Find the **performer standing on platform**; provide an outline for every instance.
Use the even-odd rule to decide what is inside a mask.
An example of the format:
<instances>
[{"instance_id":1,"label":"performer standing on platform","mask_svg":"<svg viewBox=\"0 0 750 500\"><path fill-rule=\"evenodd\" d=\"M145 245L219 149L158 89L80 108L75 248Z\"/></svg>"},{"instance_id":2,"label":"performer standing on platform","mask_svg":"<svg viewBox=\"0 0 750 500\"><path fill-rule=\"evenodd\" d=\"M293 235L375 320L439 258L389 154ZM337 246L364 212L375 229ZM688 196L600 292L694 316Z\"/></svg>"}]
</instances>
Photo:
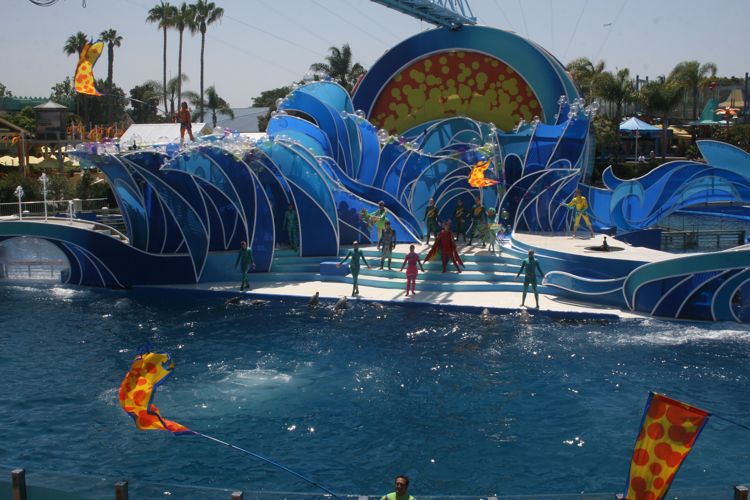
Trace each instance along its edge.
<instances>
[{"instance_id":1,"label":"performer standing on platform","mask_svg":"<svg viewBox=\"0 0 750 500\"><path fill-rule=\"evenodd\" d=\"M456 232L455 241L457 241L460 234L464 243L466 243L466 231L465 227L466 217L466 210L464 206L463 200L459 198L456 206L454 210L454 219L456 223Z\"/></svg>"},{"instance_id":2,"label":"performer standing on platform","mask_svg":"<svg viewBox=\"0 0 750 500\"><path fill-rule=\"evenodd\" d=\"M252 251L247 245L247 241L241 241L241 247L237 256L235 264L235 269L239 265L242 272L242 281L240 290L244 290L244 288L249 288L248 271L251 265L253 270L254 270L256 266L254 262Z\"/></svg>"},{"instance_id":3,"label":"performer standing on platform","mask_svg":"<svg viewBox=\"0 0 750 500\"><path fill-rule=\"evenodd\" d=\"M521 306L524 306L525 300L527 294L528 286L531 285L535 297L536 307L538 310L539 306L537 287L537 278L536 271L539 270L539 275L543 278L544 274L538 262L534 257L534 250L529 250L527 259L524 259L517 275L518 278L525 269L525 275Z\"/></svg>"},{"instance_id":4,"label":"performer standing on platform","mask_svg":"<svg viewBox=\"0 0 750 500\"><path fill-rule=\"evenodd\" d=\"M388 260L388 270L392 270L391 267L392 251L396 245L396 233L392 228L390 222L386 221L381 237L378 242L377 247L381 252L381 261L379 269L382 270L386 259Z\"/></svg>"},{"instance_id":5,"label":"performer standing on platform","mask_svg":"<svg viewBox=\"0 0 750 500\"><path fill-rule=\"evenodd\" d=\"M286 229L289 243L294 252L298 250L298 235L299 231L297 214L293 204L291 202L288 206L288 210L285 212L282 229Z\"/></svg>"},{"instance_id":6,"label":"performer standing on platform","mask_svg":"<svg viewBox=\"0 0 750 500\"><path fill-rule=\"evenodd\" d=\"M485 211L481 201L480 196L476 196L474 205L471 210L472 225L471 229L471 233L469 243L471 246L474 236L478 234L481 239L482 229L483 223L485 219Z\"/></svg>"},{"instance_id":7,"label":"performer standing on platform","mask_svg":"<svg viewBox=\"0 0 750 500\"><path fill-rule=\"evenodd\" d=\"M383 229L385 228L385 223L387 219L387 211L385 207L385 203L381 200L378 204L378 209L373 212L368 214L371 220L375 225L377 229L377 236L378 242L382 236Z\"/></svg>"},{"instance_id":8,"label":"performer standing on platform","mask_svg":"<svg viewBox=\"0 0 750 500\"><path fill-rule=\"evenodd\" d=\"M370 266L367 262L363 253L359 246L358 241L353 241L353 247L347 254L341 262L337 263L338 268L350 258L351 258L350 268L353 279L353 287L352 296L359 295L358 284L358 278L360 267L360 261L364 262L369 270Z\"/></svg>"},{"instance_id":9,"label":"performer standing on platform","mask_svg":"<svg viewBox=\"0 0 750 500\"><path fill-rule=\"evenodd\" d=\"M435 204L435 200L431 198L425 211L424 219L426 224L427 232L427 237L426 244L429 244L431 234L434 234L436 238L440 229L439 230L438 217L438 210Z\"/></svg>"},{"instance_id":10,"label":"performer standing on platform","mask_svg":"<svg viewBox=\"0 0 750 500\"><path fill-rule=\"evenodd\" d=\"M180 139L181 145L184 141L184 137L186 131L188 133L191 141L195 141L192 130L192 117L187 102L182 102L181 107L176 116L177 120L180 125Z\"/></svg>"},{"instance_id":11,"label":"performer standing on platform","mask_svg":"<svg viewBox=\"0 0 750 500\"><path fill-rule=\"evenodd\" d=\"M403 271L405 265L407 266L406 277L406 296L409 296L410 289L413 296L415 292L415 283L418 272L417 265L424 273L425 271L419 256L415 251L415 245L410 245L409 253L405 257L400 270Z\"/></svg>"},{"instance_id":12,"label":"performer standing on platform","mask_svg":"<svg viewBox=\"0 0 750 500\"><path fill-rule=\"evenodd\" d=\"M587 214L588 204L587 200L581 193L580 189L576 189L574 198L565 206L575 209L575 218L573 230L573 237L576 238L576 233L580 225L581 218L583 218L592 236L594 235L593 227Z\"/></svg>"},{"instance_id":13,"label":"performer standing on platform","mask_svg":"<svg viewBox=\"0 0 750 500\"><path fill-rule=\"evenodd\" d=\"M443 273L447 272L447 264L449 257L455 265L458 273L462 273L459 265L464 265L457 252L457 248L450 228L450 221L446 221L443 226L443 230L438 235L432 247L426 256L425 261L429 261L439 252L441 253Z\"/></svg>"}]
</instances>

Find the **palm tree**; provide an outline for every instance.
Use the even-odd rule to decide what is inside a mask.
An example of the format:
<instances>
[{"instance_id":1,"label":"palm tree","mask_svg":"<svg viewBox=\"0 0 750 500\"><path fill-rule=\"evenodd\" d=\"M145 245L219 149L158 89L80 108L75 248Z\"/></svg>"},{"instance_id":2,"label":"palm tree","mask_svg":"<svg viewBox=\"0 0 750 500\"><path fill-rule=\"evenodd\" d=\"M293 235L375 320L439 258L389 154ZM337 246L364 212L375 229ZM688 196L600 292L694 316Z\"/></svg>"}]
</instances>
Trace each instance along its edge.
<instances>
[{"instance_id":1,"label":"palm tree","mask_svg":"<svg viewBox=\"0 0 750 500\"><path fill-rule=\"evenodd\" d=\"M223 8L218 7L212 2L205 0L197 0L197 2L191 6L194 16L189 25L192 34L200 31L201 37L200 74L200 93L201 99L199 103L199 116L202 122L204 118L204 108L203 104L204 88L204 66L205 34L208 26L220 20L224 13Z\"/></svg>"},{"instance_id":2,"label":"palm tree","mask_svg":"<svg viewBox=\"0 0 750 500\"><path fill-rule=\"evenodd\" d=\"M639 96L643 105L650 114L661 117L662 126L662 160L666 158L667 145L669 121L669 115L679 104L683 94L683 89L676 81L666 80L662 76L660 79L647 83L641 88Z\"/></svg>"},{"instance_id":3,"label":"palm tree","mask_svg":"<svg viewBox=\"0 0 750 500\"><path fill-rule=\"evenodd\" d=\"M89 42L87 35L80 31L68 38L63 48L64 53L70 56L76 53L79 57L85 46ZM78 116L83 116L85 122L87 121L88 109L87 102L83 96L77 93L75 96L76 107Z\"/></svg>"},{"instance_id":4,"label":"palm tree","mask_svg":"<svg viewBox=\"0 0 750 500\"><path fill-rule=\"evenodd\" d=\"M205 107L211 111L212 125L215 129L217 122L217 112L219 112L227 115L234 120L234 112L226 101L217 94L214 86L211 86L206 89L206 100Z\"/></svg>"},{"instance_id":5,"label":"palm tree","mask_svg":"<svg viewBox=\"0 0 750 500\"><path fill-rule=\"evenodd\" d=\"M597 87L602 76L605 72L605 65L604 61L600 61L595 65L592 61L585 57L581 57L570 62L566 68L584 98L590 99L597 96Z\"/></svg>"},{"instance_id":6,"label":"palm tree","mask_svg":"<svg viewBox=\"0 0 750 500\"><path fill-rule=\"evenodd\" d=\"M114 47L120 47L123 37L119 35L115 29L109 29L100 33L100 39L107 44L108 50L108 67L106 88L108 93L112 92L113 76ZM109 124L112 120L112 109L113 107L112 96L107 96L107 110L106 119Z\"/></svg>"},{"instance_id":7,"label":"palm tree","mask_svg":"<svg viewBox=\"0 0 750 500\"><path fill-rule=\"evenodd\" d=\"M636 97L635 85L630 78L629 69L625 68L620 70L615 74L608 72L604 72L597 78L596 89L596 94L605 100L615 105L614 122L617 127L619 127L622 115L623 106L635 101Z\"/></svg>"},{"instance_id":8,"label":"palm tree","mask_svg":"<svg viewBox=\"0 0 750 500\"><path fill-rule=\"evenodd\" d=\"M340 49L337 47L329 47L331 54L325 58L328 63L315 63L310 66L310 69L317 72L324 72L343 87L350 91L356 83L359 77L365 73L365 69L358 63L352 63L352 53L349 44L344 44Z\"/></svg>"},{"instance_id":9,"label":"palm tree","mask_svg":"<svg viewBox=\"0 0 750 500\"><path fill-rule=\"evenodd\" d=\"M670 74L668 79L679 83L693 98L693 120L697 120L698 114L698 99L699 89L707 84L716 76L717 70L716 64L712 62L705 63L701 65L698 61L693 60L691 61L684 61L676 65Z\"/></svg>"},{"instance_id":10,"label":"palm tree","mask_svg":"<svg viewBox=\"0 0 750 500\"><path fill-rule=\"evenodd\" d=\"M152 8L148 11L148 15L146 21L152 23L157 23L158 29L162 29L164 34L163 47L163 83L164 95L163 95L165 109L167 105L167 97L166 93L167 83L166 73L167 63L167 30L174 26L177 9L166 1L162 0L160 4Z\"/></svg>"},{"instance_id":11,"label":"palm tree","mask_svg":"<svg viewBox=\"0 0 750 500\"><path fill-rule=\"evenodd\" d=\"M86 34L80 31L75 34L68 37L65 44L63 48L64 53L68 55L76 54L80 56L81 53L86 43L88 43L88 38Z\"/></svg>"},{"instance_id":12,"label":"palm tree","mask_svg":"<svg viewBox=\"0 0 750 500\"><path fill-rule=\"evenodd\" d=\"M190 27L194 18L194 12L192 6L182 2L175 14L175 27L179 33L178 69L178 75L182 75L186 81L187 77L182 74L182 59L183 37L185 29ZM182 84L183 78L177 78L177 101L178 103L182 102Z\"/></svg>"}]
</instances>

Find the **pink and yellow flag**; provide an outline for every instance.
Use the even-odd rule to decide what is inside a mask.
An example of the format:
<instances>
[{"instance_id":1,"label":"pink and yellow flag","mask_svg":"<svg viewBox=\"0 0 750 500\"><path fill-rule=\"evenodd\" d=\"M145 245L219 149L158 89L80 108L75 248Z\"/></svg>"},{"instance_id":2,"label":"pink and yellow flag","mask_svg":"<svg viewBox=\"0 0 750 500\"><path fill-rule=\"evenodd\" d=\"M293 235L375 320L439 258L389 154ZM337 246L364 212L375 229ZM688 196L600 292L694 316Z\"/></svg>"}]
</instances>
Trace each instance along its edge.
<instances>
[{"instance_id":1,"label":"pink and yellow flag","mask_svg":"<svg viewBox=\"0 0 750 500\"><path fill-rule=\"evenodd\" d=\"M176 434L195 434L191 430L175 422L162 418L158 409L153 403L156 389L170 374L174 367L169 354L148 352L137 356L131 366L120 387L119 394L119 400L122 407L134 420L139 430L167 430Z\"/></svg>"},{"instance_id":2,"label":"pink and yellow flag","mask_svg":"<svg viewBox=\"0 0 750 500\"><path fill-rule=\"evenodd\" d=\"M683 461L691 450L694 443L710 415L708 412L656 393L650 393L642 420L631 463L628 481L625 492L625 498L629 500L660 500L664 498L674 477Z\"/></svg>"},{"instance_id":3,"label":"pink and yellow flag","mask_svg":"<svg viewBox=\"0 0 750 500\"><path fill-rule=\"evenodd\" d=\"M75 91L82 94L101 96L102 94L97 91L94 84L93 66L96 62L103 51L104 43L100 41L93 43L86 43L80 55L75 74Z\"/></svg>"},{"instance_id":4,"label":"pink and yellow flag","mask_svg":"<svg viewBox=\"0 0 750 500\"><path fill-rule=\"evenodd\" d=\"M473 167L468 178L469 186L481 188L496 185L499 181L492 179L487 179L485 176L485 171L490 167L490 160L483 160L476 163Z\"/></svg>"}]
</instances>

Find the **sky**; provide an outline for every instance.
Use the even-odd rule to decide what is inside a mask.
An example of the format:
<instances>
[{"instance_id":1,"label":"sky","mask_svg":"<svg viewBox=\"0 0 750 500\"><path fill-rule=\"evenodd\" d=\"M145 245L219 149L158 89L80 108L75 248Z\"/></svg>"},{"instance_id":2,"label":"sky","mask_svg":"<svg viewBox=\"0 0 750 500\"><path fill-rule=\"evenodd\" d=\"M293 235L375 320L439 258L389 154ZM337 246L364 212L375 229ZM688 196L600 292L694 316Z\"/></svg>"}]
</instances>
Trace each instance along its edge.
<instances>
[{"instance_id":1,"label":"sky","mask_svg":"<svg viewBox=\"0 0 750 500\"><path fill-rule=\"evenodd\" d=\"M750 32L745 25L746 0L466 0L479 24L509 30L542 45L564 63L581 56L605 61L608 70L629 68L632 76L653 77L668 74L677 63L687 60L717 63L719 76L742 76L750 70ZM331 46L351 45L354 60L368 69L391 46L433 26L368 0L214 0L225 12L221 22L207 28L204 86L214 85L218 93L233 107L247 107L260 92L300 81L313 62L324 62ZM49 7L39 7L26 0L1 0L4 17L0 34L0 82L17 96L48 96L53 85L74 73L77 57L65 55L62 49L67 38L79 30L94 37L106 29L115 29L123 37L122 46L115 50L114 82L126 91L148 80L162 80L163 34L155 24L146 24L147 11L159 2L155 0L61 0ZM190 78L184 89L199 90L200 37L186 33L183 51L183 72ZM168 32L168 78L177 74L177 32ZM106 48L94 69L96 78L107 78Z\"/></svg>"}]
</instances>

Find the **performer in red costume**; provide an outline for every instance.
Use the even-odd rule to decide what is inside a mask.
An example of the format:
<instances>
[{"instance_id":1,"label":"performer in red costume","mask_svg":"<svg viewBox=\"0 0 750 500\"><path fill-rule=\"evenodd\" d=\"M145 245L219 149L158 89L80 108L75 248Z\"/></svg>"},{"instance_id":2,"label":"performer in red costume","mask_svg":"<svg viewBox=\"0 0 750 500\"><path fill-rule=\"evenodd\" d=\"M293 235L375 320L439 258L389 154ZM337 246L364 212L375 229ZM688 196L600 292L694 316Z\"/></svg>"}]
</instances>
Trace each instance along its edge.
<instances>
[{"instance_id":1,"label":"performer in red costume","mask_svg":"<svg viewBox=\"0 0 750 500\"><path fill-rule=\"evenodd\" d=\"M442 258L443 273L447 272L447 263L449 258L451 259L456 268L458 273L461 273L460 265L465 267L457 251L457 249L450 227L450 221L448 220L443 224L443 228L437 236L435 241L432 247L426 256L425 261L431 260L440 250Z\"/></svg>"}]
</instances>

